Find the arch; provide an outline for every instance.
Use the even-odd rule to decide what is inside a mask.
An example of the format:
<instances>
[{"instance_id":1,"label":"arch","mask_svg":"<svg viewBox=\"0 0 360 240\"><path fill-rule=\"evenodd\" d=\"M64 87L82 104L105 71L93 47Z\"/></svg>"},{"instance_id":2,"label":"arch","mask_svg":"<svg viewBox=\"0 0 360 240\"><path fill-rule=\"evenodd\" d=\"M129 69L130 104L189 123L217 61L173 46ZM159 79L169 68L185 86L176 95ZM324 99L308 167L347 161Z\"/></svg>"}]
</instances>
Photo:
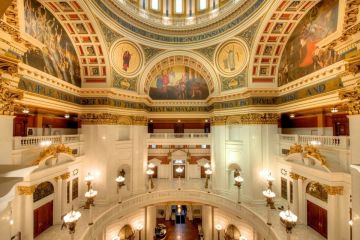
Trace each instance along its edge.
<instances>
[{"instance_id":1,"label":"arch","mask_svg":"<svg viewBox=\"0 0 360 240\"><path fill-rule=\"evenodd\" d=\"M129 224L127 224L121 228L118 235L119 235L120 239L121 240L131 240L135 239L135 232Z\"/></svg>"},{"instance_id":2,"label":"arch","mask_svg":"<svg viewBox=\"0 0 360 240\"><path fill-rule=\"evenodd\" d=\"M211 63L205 58L199 54L195 52L176 50L174 51L168 51L164 52L150 61L147 65L143 72L140 76L138 84L138 93L144 95L148 95L150 87L151 82L156 76L158 69L163 69L163 65L167 66L165 67L177 66L181 65L190 67L198 71L206 82L208 86L209 92L209 96L220 94L221 90L221 86L219 78Z\"/></svg>"},{"instance_id":3,"label":"arch","mask_svg":"<svg viewBox=\"0 0 360 240\"><path fill-rule=\"evenodd\" d=\"M194 190L185 190L179 191L175 189L171 190L156 191L149 193L138 195L123 201L123 204L119 205L115 205L105 211L94 221L94 224L92 228L87 227L80 240L90 239L90 236L99 234L103 226L107 226L116 221L122 216L129 214L137 209L139 209L156 204L159 204L173 202L193 202L205 205L209 205L221 209L242 219L263 236L268 236L267 240L276 240L281 238L275 230L275 228L269 228L266 223L266 220L257 213L251 209L251 207L245 204L240 204L225 197L214 194L210 194L204 191Z\"/></svg>"},{"instance_id":4,"label":"arch","mask_svg":"<svg viewBox=\"0 0 360 240\"><path fill-rule=\"evenodd\" d=\"M259 28L257 35L254 41L255 43L250 55L249 72L249 79L253 80L248 82L250 87L254 84L275 84L276 77L278 72L279 63L279 59L288 39L299 22L318 1L307 0L301 1L288 1L276 0L272 5ZM286 16L285 20L282 16Z\"/></svg>"},{"instance_id":5,"label":"arch","mask_svg":"<svg viewBox=\"0 0 360 240\"><path fill-rule=\"evenodd\" d=\"M231 224L229 224L226 228L225 230L225 234L224 239L227 240L237 240L239 239L241 235L239 230L235 225Z\"/></svg>"},{"instance_id":6,"label":"arch","mask_svg":"<svg viewBox=\"0 0 360 240\"><path fill-rule=\"evenodd\" d=\"M33 194L33 202L36 202L54 193L54 188L53 184L47 181L45 182L43 182L38 185L37 186Z\"/></svg>"}]
</instances>

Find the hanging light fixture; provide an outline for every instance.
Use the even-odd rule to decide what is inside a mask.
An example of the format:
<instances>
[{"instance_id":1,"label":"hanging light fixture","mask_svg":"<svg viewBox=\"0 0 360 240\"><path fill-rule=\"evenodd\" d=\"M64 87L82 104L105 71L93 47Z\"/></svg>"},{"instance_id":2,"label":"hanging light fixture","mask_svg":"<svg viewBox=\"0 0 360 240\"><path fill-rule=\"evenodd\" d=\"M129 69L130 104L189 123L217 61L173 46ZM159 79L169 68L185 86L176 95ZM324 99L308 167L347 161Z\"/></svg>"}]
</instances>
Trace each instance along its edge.
<instances>
[{"instance_id":1,"label":"hanging light fixture","mask_svg":"<svg viewBox=\"0 0 360 240\"><path fill-rule=\"evenodd\" d=\"M287 211L281 211L279 215L280 217L281 222L282 222L286 229L286 232L289 234L291 234L292 230L296 225L296 223L298 218L292 211L291 213L289 206Z\"/></svg>"}]
</instances>

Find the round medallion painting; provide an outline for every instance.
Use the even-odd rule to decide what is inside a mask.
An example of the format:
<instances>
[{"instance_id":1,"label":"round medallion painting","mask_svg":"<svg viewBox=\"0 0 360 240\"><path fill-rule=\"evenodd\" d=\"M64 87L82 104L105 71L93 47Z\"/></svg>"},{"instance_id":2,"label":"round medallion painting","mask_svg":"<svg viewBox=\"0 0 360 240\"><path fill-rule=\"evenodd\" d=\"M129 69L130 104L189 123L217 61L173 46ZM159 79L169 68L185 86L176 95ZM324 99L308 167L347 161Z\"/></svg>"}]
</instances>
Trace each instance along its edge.
<instances>
[{"instance_id":1,"label":"round medallion painting","mask_svg":"<svg viewBox=\"0 0 360 240\"><path fill-rule=\"evenodd\" d=\"M221 74L229 77L234 76L239 73L245 68L248 57L248 53L246 48L243 43L237 40L232 40L223 44L219 47L215 56L215 62L218 69Z\"/></svg>"},{"instance_id":2,"label":"round medallion painting","mask_svg":"<svg viewBox=\"0 0 360 240\"><path fill-rule=\"evenodd\" d=\"M120 74L128 77L132 77L138 74L142 66L143 62L143 57L141 52L139 48L133 43L129 41L123 40L118 42L113 45L110 51L112 64L115 70Z\"/></svg>"}]
</instances>

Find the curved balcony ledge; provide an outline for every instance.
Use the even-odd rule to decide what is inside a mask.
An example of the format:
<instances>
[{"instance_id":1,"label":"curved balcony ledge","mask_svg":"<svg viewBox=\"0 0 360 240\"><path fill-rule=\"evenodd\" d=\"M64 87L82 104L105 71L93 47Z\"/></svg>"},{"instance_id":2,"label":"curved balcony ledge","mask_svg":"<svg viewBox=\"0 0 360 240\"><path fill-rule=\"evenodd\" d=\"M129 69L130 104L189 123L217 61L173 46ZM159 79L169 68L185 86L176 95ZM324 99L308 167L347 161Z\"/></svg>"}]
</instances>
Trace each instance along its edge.
<instances>
[{"instance_id":1,"label":"curved balcony ledge","mask_svg":"<svg viewBox=\"0 0 360 240\"><path fill-rule=\"evenodd\" d=\"M207 192L200 189L189 189L197 184L184 184L184 189L182 185L182 190L177 190L175 186L176 182L166 181L171 184L162 183L157 186L158 190L148 193L143 193L129 197L120 204L114 203L95 207L93 212L94 220L94 224L89 226L87 222L89 218L89 211L80 209L82 216L78 222L74 239L85 240L97 239L97 237L102 236L104 229L117 221L122 217L138 209L151 205L167 202L192 202L209 205L223 210L242 219L252 226L258 232L264 236L269 240L281 240L287 238L286 232L279 219L279 210L272 210L272 226L266 225L267 217L267 208L263 205L257 205L250 203L245 203L239 204L230 197L225 197L221 195ZM298 224L293 231L292 240L306 239L319 240L325 239L307 226ZM69 238L67 231L60 231L60 225L54 225L44 233L37 237L36 240L43 240L51 238L55 236L60 240L64 240Z\"/></svg>"}]
</instances>

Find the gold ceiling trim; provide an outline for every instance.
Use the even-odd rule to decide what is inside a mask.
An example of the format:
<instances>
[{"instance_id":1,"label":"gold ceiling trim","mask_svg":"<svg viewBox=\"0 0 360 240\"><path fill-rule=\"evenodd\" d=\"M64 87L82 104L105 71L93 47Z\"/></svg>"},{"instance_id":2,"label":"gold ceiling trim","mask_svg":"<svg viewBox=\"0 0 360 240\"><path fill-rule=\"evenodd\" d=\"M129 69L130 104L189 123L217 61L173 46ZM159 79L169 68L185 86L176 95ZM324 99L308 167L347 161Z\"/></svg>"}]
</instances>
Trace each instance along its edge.
<instances>
[{"instance_id":1,"label":"gold ceiling trim","mask_svg":"<svg viewBox=\"0 0 360 240\"><path fill-rule=\"evenodd\" d=\"M236 125L241 124L239 125L258 124L276 124L278 123L279 115L276 113L248 113L250 114L246 114L227 116L216 116L212 118L211 117L211 121L212 125Z\"/></svg>"},{"instance_id":2,"label":"gold ceiling trim","mask_svg":"<svg viewBox=\"0 0 360 240\"><path fill-rule=\"evenodd\" d=\"M129 116L121 115L106 113L86 113L80 115L80 118L82 122L82 124L87 125L135 125L146 126L149 119L145 116Z\"/></svg>"}]
</instances>

